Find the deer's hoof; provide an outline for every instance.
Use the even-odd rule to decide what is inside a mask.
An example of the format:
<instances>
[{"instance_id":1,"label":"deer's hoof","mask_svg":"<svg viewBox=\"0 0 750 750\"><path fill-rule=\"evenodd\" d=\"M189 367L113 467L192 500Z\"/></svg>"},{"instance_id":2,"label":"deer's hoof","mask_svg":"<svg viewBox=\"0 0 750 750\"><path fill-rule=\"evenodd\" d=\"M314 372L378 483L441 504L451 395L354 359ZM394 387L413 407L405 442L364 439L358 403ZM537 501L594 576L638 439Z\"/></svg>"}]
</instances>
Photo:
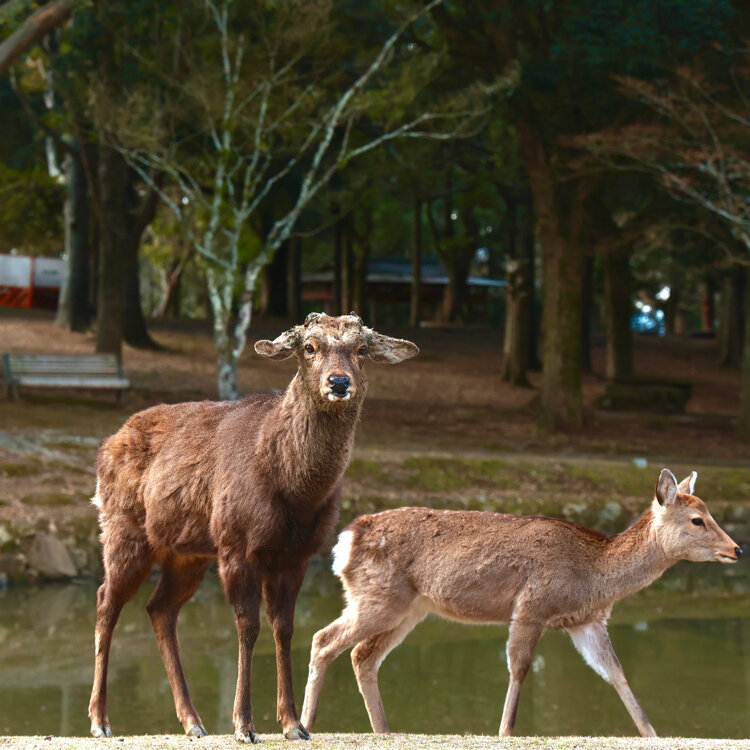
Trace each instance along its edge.
<instances>
[{"instance_id":1,"label":"deer's hoof","mask_svg":"<svg viewBox=\"0 0 750 750\"><path fill-rule=\"evenodd\" d=\"M105 738L114 736L111 729L108 725L93 725L91 728L91 733L92 737L97 738Z\"/></svg>"},{"instance_id":2,"label":"deer's hoof","mask_svg":"<svg viewBox=\"0 0 750 750\"><path fill-rule=\"evenodd\" d=\"M207 736L207 732L204 727L200 724L196 724L191 726L189 730L185 733L189 736L196 737L202 737Z\"/></svg>"},{"instance_id":3,"label":"deer's hoof","mask_svg":"<svg viewBox=\"0 0 750 750\"><path fill-rule=\"evenodd\" d=\"M284 732L284 736L289 740L311 740L310 735L308 731L302 726L295 726Z\"/></svg>"},{"instance_id":4,"label":"deer's hoof","mask_svg":"<svg viewBox=\"0 0 750 750\"><path fill-rule=\"evenodd\" d=\"M260 741L258 734L254 729L244 729L235 731L235 741L245 744L258 744Z\"/></svg>"}]
</instances>

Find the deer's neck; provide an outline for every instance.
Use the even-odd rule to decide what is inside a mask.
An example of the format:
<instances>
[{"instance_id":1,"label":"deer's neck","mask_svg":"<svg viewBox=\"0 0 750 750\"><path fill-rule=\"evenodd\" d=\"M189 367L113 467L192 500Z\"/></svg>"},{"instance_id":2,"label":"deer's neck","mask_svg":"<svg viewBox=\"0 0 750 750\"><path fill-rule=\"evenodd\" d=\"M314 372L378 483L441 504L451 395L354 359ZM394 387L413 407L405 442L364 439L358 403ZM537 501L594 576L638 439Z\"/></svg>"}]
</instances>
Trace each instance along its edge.
<instances>
[{"instance_id":1,"label":"deer's neck","mask_svg":"<svg viewBox=\"0 0 750 750\"><path fill-rule=\"evenodd\" d=\"M603 550L600 571L603 594L613 601L633 593L647 586L662 575L675 561L667 557L656 535L655 522L652 510L648 509L632 526L620 534L612 537Z\"/></svg>"},{"instance_id":2,"label":"deer's neck","mask_svg":"<svg viewBox=\"0 0 750 750\"><path fill-rule=\"evenodd\" d=\"M278 470L277 477L291 495L302 497L322 496L327 494L340 480L350 461L355 429L360 416L361 400L331 405L339 408L328 408L315 397L311 397L298 376L296 375L277 407L272 435L266 435L266 449Z\"/></svg>"}]
</instances>

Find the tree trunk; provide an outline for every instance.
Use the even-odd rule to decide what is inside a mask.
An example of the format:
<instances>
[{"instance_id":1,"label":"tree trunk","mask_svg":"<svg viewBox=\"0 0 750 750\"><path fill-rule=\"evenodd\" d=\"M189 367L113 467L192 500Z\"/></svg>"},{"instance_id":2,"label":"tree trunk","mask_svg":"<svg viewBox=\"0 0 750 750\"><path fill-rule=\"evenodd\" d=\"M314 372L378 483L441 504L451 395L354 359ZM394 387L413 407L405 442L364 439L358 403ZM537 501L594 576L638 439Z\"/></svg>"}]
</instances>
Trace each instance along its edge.
<instances>
[{"instance_id":1,"label":"tree trunk","mask_svg":"<svg viewBox=\"0 0 750 750\"><path fill-rule=\"evenodd\" d=\"M145 349L159 349L158 345L151 337L148 331L142 305L140 277L139 252L144 232L155 217L158 205L158 195L155 190L150 190L140 203L136 189L136 174L132 169L128 169L128 179L126 189L127 202L121 207L124 212L123 221L126 232L126 243L124 262L124 303L123 336L125 342L134 347Z\"/></svg>"},{"instance_id":2,"label":"tree trunk","mask_svg":"<svg viewBox=\"0 0 750 750\"><path fill-rule=\"evenodd\" d=\"M594 257L590 252L583 255L582 270L582 290L581 299L582 303L581 318L581 366L582 372L589 373L593 372L591 356L592 327L594 312Z\"/></svg>"},{"instance_id":3,"label":"tree trunk","mask_svg":"<svg viewBox=\"0 0 750 750\"><path fill-rule=\"evenodd\" d=\"M414 234L412 248L412 274L410 294L410 325L413 327L418 327L421 319L421 292L422 244L422 203L419 199L415 198L413 206L414 214Z\"/></svg>"},{"instance_id":4,"label":"tree trunk","mask_svg":"<svg viewBox=\"0 0 750 750\"><path fill-rule=\"evenodd\" d=\"M260 307L261 314L284 318L288 315L287 300L287 270L289 250L289 241L282 244L274 255L270 263L266 266L263 277Z\"/></svg>"},{"instance_id":5,"label":"tree trunk","mask_svg":"<svg viewBox=\"0 0 750 750\"><path fill-rule=\"evenodd\" d=\"M470 264L461 252L460 257L453 256L446 265L446 269L448 276L448 283L444 291L442 303L442 319L448 323L466 319L467 280Z\"/></svg>"},{"instance_id":6,"label":"tree trunk","mask_svg":"<svg viewBox=\"0 0 750 750\"><path fill-rule=\"evenodd\" d=\"M545 149L529 118L518 123L518 130L527 171L529 175L542 246L544 299L543 320L543 371L541 397L538 417L540 425L548 429L579 429L583 423L583 404L581 382L581 320L582 256L580 246L576 241L576 221L571 220L572 229L566 238L563 228L562 212L555 190L555 182ZM574 199L573 208L580 212L580 200Z\"/></svg>"},{"instance_id":7,"label":"tree trunk","mask_svg":"<svg viewBox=\"0 0 750 750\"><path fill-rule=\"evenodd\" d=\"M210 303L213 315L214 341L217 354L217 391L219 400L230 400L234 401L239 399L239 389L237 369L237 360L234 343L229 332L229 326L232 308L233 277L231 271L208 268L206 272L206 277ZM244 294L250 294L246 288Z\"/></svg>"},{"instance_id":8,"label":"tree trunk","mask_svg":"<svg viewBox=\"0 0 750 750\"><path fill-rule=\"evenodd\" d=\"M664 306L665 318L665 330L667 334L672 334L681 332L680 311L679 307L680 297L679 289L672 284L669 297L666 301Z\"/></svg>"},{"instance_id":9,"label":"tree trunk","mask_svg":"<svg viewBox=\"0 0 750 750\"><path fill-rule=\"evenodd\" d=\"M91 321L91 312L89 292L90 260L90 212L88 179L80 159L68 154L64 164L67 188L64 210L66 269L66 275L59 299L55 323L63 329L75 331L84 331L89 328Z\"/></svg>"},{"instance_id":10,"label":"tree trunk","mask_svg":"<svg viewBox=\"0 0 750 750\"><path fill-rule=\"evenodd\" d=\"M605 250L602 254L602 261L604 280L604 301L606 337L605 368L605 375L609 380L632 377L634 372L633 347L633 338L631 324L632 307L631 294L632 281L629 258L626 253Z\"/></svg>"},{"instance_id":11,"label":"tree trunk","mask_svg":"<svg viewBox=\"0 0 750 750\"><path fill-rule=\"evenodd\" d=\"M127 244L127 236L122 208L126 203L127 166L121 156L113 149L102 145L100 152L99 167L99 180L101 200L99 268L98 290L96 351L120 354L123 336L124 284L125 256Z\"/></svg>"},{"instance_id":12,"label":"tree trunk","mask_svg":"<svg viewBox=\"0 0 750 750\"><path fill-rule=\"evenodd\" d=\"M177 319L180 315L180 296L182 275L193 250L192 246L179 234L174 241L174 246L179 252L179 258L173 258L164 274L163 288L161 298L152 315L156 318L170 317Z\"/></svg>"},{"instance_id":13,"label":"tree trunk","mask_svg":"<svg viewBox=\"0 0 750 750\"><path fill-rule=\"evenodd\" d=\"M350 213L345 219L343 241L343 255L344 255L342 267L343 272L342 312L348 313L354 310L355 267L354 269L353 229L352 224L354 216Z\"/></svg>"},{"instance_id":14,"label":"tree trunk","mask_svg":"<svg viewBox=\"0 0 750 750\"><path fill-rule=\"evenodd\" d=\"M527 262L527 271L525 277L528 321L526 326L528 339L527 347L528 355L528 370L537 372L541 370L542 366L539 354L539 317L537 308L536 287L536 248L535 225L533 207L529 197L525 205L522 242L523 250L523 256Z\"/></svg>"},{"instance_id":15,"label":"tree trunk","mask_svg":"<svg viewBox=\"0 0 750 750\"><path fill-rule=\"evenodd\" d=\"M166 273L166 287L164 291L163 298L155 312L155 317L169 318L176 319L180 317L181 311L181 302L182 270L175 265Z\"/></svg>"},{"instance_id":16,"label":"tree trunk","mask_svg":"<svg viewBox=\"0 0 750 750\"><path fill-rule=\"evenodd\" d=\"M88 307L92 318L97 317L100 245L101 231L101 205L100 190L98 182L99 162L98 147L90 142L83 142L79 136L81 143L81 153L83 165L86 171L89 188L90 209L89 216L89 228L88 233L89 241L88 276Z\"/></svg>"},{"instance_id":17,"label":"tree trunk","mask_svg":"<svg viewBox=\"0 0 750 750\"><path fill-rule=\"evenodd\" d=\"M367 307L367 275L370 250L369 237L365 237L363 241L356 244L354 250L355 254L354 263L354 281L355 285L354 294L354 309L363 320L368 320Z\"/></svg>"},{"instance_id":18,"label":"tree trunk","mask_svg":"<svg viewBox=\"0 0 750 750\"><path fill-rule=\"evenodd\" d=\"M528 299L526 289L527 285L526 278L528 274L528 260L509 259L506 266L506 317L503 366L501 373L501 379L514 385L529 387L529 383L527 375L528 363L528 333L526 329L528 322Z\"/></svg>"},{"instance_id":19,"label":"tree trunk","mask_svg":"<svg viewBox=\"0 0 750 750\"><path fill-rule=\"evenodd\" d=\"M343 299L342 290L342 266L343 244L343 223L340 216L336 221L334 227L332 267L333 278L332 301L331 315L341 315ZM332 207L332 212L335 216L339 216L339 206L335 204Z\"/></svg>"},{"instance_id":20,"label":"tree trunk","mask_svg":"<svg viewBox=\"0 0 750 750\"><path fill-rule=\"evenodd\" d=\"M302 315L301 282L301 267L302 239L299 237L293 237L288 240L289 248L287 259L287 311L289 316L292 320L297 321L301 319Z\"/></svg>"},{"instance_id":21,"label":"tree trunk","mask_svg":"<svg viewBox=\"0 0 750 750\"><path fill-rule=\"evenodd\" d=\"M744 300L745 315L744 326L743 356L741 373L740 392L741 403L738 418L737 432L739 437L746 441L750 441L750 268L746 268L744 274L745 278L744 289L745 293Z\"/></svg>"},{"instance_id":22,"label":"tree trunk","mask_svg":"<svg viewBox=\"0 0 750 750\"><path fill-rule=\"evenodd\" d=\"M720 362L723 366L736 367L741 365L744 333L744 316L745 272L744 267L735 264L723 279L721 294L721 313L719 333L720 357Z\"/></svg>"},{"instance_id":23,"label":"tree trunk","mask_svg":"<svg viewBox=\"0 0 750 750\"><path fill-rule=\"evenodd\" d=\"M141 233L136 236L129 230L127 244L124 256L124 285L123 340L133 347L145 349L155 349L159 348L148 332L145 317L143 313L140 284L139 245L140 246Z\"/></svg>"},{"instance_id":24,"label":"tree trunk","mask_svg":"<svg viewBox=\"0 0 750 750\"><path fill-rule=\"evenodd\" d=\"M357 233L354 248L354 309L360 317L371 325L375 325L368 307L368 292L367 281L368 267L371 248L372 222L372 211L371 206L364 206L362 234Z\"/></svg>"},{"instance_id":25,"label":"tree trunk","mask_svg":"<svg viewBox=\"0 0 750 750\"><path fill-rule=\"evenodd\" d=\"M714 333L715 306L714 301L715 285L712 279L706 279L703 285L701 297L701 331L704 333Z\"/></svg>"}]
</instances>

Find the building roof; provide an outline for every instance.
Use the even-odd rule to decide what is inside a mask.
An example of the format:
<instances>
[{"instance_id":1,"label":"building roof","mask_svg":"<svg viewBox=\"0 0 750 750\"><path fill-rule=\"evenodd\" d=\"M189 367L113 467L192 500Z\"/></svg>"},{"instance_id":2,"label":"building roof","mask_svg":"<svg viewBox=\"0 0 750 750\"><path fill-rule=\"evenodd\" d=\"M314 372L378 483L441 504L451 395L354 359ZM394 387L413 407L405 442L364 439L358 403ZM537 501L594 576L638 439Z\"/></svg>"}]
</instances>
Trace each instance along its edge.
<instances>
[{"instance_id":1,"label":"building roof","mask_svg":"<svg viewBox=\"0 0 750 750\"><path fill-rule=\"evenodd\" d=\"M368 259L367 281L371 283L397 283L410 284L412 280L411 260L407 258L382 256ZM448 277L444 267L437 258L427 258L422 260L421 271L421 284L447 285ZM302 275L302 282L333 282L333 270L329 267L312 273ZM493 279L475 276L468 276L467 283L471 286L478 286L502 288L506 286L506 281L501 279Z\"/></svg>"}]
</instances>

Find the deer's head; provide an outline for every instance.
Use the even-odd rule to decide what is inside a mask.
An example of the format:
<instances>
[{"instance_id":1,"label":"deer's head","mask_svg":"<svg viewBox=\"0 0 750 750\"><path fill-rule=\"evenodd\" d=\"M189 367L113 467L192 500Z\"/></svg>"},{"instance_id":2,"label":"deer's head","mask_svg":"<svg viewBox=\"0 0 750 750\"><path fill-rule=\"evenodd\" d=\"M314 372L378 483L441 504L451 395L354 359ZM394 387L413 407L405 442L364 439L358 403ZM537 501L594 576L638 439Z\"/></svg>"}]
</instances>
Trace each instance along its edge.
<instances>
[{"instance_id":1,"label":"deer's head","mask_svg":"<svg viewBox=\"0 0 750 750\"><path fill-rule=\"evenodd\" d=\"M364 365L366 360L390 364L395 364L416 355L419 351L418 347L409 341L385 336L363 325L362 319L354 313L336 317L320 313L310 313L303 324L291 328L272 341L264 340L256 342L255 349L260 355L271 359L280 360L295 356L299 364L298 375L310 395L320 400L331 409L340 408L343 403L360 403L366 393L367 381Z\"/></svg>"},{"instance_id":2,"label":"deer's head","mask_svg":"<svg viewBox=\"0 0 750 750\"><path fill-rule=\"evenodd\" d=\"M670 470L663 469L656 484L655 497L652 506L655 522L654 526L658 538L666 554L675 559L683 559L700 562L705 561L717 561L723 563L736 563L743 551L717 523L709 512L704 501L693 494L697 475L695 470L679 484Z\"/></svg>"}]
</instances>

